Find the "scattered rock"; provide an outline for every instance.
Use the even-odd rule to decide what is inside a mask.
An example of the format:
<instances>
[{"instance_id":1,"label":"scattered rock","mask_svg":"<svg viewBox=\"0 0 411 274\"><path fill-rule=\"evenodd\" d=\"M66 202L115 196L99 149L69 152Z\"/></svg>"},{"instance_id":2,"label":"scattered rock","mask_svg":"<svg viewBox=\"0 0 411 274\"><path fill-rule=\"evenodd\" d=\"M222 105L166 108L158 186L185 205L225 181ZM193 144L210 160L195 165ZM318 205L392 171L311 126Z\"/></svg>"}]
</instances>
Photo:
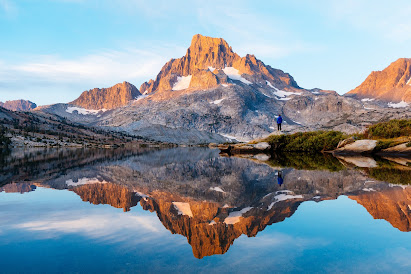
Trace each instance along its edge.
<instances>
[{"instance_id":1,"label":"scattered rock","mask_svg":"<svg viewBox=\"0 0 411 274\"><path fill-rule=\"evenodd\" d=\"M261 150L269 150L271 147L271 145L266 142L261 142L256 144L255 143L254 148Z\"/></svg>"},{"instance_id":2,"label":"scattered rock","mask_svg":"<svg viewBox=\"0 0 411 274\"><path fill-rule=\"evenodd\" d=\"M355 139L352 137L345 139L339 142L337 146L337 148L341 148L347 145L355 142Z\"/></svg>"},{"instance_id":3,"label":"scattered rock","mask_svg":"<svg viewBox=\"0 0 411 274\"><path fill-rule=\"evenodd\" d=\"M392 154L410 154L411 156L411 147L407 147L407 143L405 143L392 147L382 150L381 153Z\"/></svg>"},{"instance_id":4,"label":"scattered rock","mask_svg":"<svg viewBox=\"0 0 411 274\"><path fill-rule=\"evenodd\" d=\"M346 145L333 151L333 154L364 154L371 153L377 145L377 141L375 140L370 140L367 139L363 140L359 140L352 143Z\"/></svg>"}]
</instances>

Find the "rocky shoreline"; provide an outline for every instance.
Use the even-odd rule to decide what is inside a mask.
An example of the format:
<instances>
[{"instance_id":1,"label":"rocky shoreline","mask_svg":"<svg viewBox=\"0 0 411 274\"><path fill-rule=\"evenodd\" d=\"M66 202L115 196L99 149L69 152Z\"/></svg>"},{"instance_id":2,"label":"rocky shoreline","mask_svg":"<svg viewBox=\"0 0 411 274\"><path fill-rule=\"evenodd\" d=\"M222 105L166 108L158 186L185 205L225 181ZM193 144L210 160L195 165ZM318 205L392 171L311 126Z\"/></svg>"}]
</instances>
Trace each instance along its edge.
<instances>
[{"instance_id":1,"label":"rocky shoreline","mask_svg":"<svg viewBox=\"0 0 411 274\"><path fill-rule=\"evenodd\" d=\"M378 140L372 140L368 139L360 140L354 140L353 137L340 142L336 149L328 151L315 151L318 152L324 152L333 154L335 156L341 156L370 155L374 154L384 156L411 157L411 146L408 146L409 142L405 142L401 144L391 147L385 149L377 150ZM259 142L255 144L246 143L234 144L221 144L216 147L222 152L229 155L242 154L250 154L255 155L263 153L267 154L271 154L282 151L274 149L268 142Z\"/></svg>"}]
</instances>

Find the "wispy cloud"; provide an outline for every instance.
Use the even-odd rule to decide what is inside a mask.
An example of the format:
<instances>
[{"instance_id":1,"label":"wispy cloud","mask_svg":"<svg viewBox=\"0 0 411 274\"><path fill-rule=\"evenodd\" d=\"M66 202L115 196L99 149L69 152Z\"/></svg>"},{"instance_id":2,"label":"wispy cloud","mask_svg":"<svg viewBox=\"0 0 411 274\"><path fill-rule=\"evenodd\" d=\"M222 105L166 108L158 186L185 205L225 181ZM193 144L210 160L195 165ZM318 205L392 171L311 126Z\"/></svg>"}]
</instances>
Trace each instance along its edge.
<instances>
[{"instance_id":1,"label":"wispy cloud","mask_svg":"<svg viewBox=\"0 0 411 274\"><path fill-rule=\"evenodd\" d=\"M70 59L61 57L57 55L32 55L25 58L19 63L10 63L0 60L0 93L6 98L0 98L0 100L9 99L8 96L15 96L15 90L25 90L29 97L35 100L39 97L32 98L30 94L36 95L40 89L51 89L60 94L60 100L72 100L79 96L82 91L96 87L108 87L120 82L127 81L135 84L138 88L141 83L155 77L165 62L169 60L169 56L174 56L182 50L176 46L166 45L165 46L156 48L151 47L151 50L143 50L136 48L129 48L122 50L102 50L96 53ZM49 92L48 98L53 97ZM67 96L61 96L63 92Z\"/></svg>"},{"instance_id":2,"label":"wispy cloud","mask_svg":"<svg viewBox=\"0 0 411 274\"><path fill-rule=\"evenodd\" d=\"M0 0L0 15L3 11L7 17L8 15L8 17L17 15L17 6L12 2L8 0Z\"/></svg>"}]
</instances>

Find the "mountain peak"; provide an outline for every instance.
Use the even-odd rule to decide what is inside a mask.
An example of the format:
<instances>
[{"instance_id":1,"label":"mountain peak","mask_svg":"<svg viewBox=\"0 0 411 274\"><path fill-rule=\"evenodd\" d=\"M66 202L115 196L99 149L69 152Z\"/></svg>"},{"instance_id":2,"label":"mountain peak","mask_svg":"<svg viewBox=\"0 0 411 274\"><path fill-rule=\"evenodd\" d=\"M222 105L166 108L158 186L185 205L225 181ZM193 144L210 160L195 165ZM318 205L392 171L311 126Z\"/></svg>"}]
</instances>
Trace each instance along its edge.
<instances>
[{"instance_id":1,"label":"mountain peak","mask_svg":"<svg viewBox=\"0 0 411 274\"><path fill-rule=\"evenodd\" d=\"M127 104L141 94L135 86L125 81L123 83L119 83L109 88L101 88L103 89L96 88L83 92L80 97L69 103L88 109L110 109L122 106Z\"/></svg>"},{"instance_id":2,"label":"mountain peak","mask_svg":"<svg viewBox=\"0 0 411 274\"><path fill-rule=\"evenodd\" d=\"M209 67L220 69L224 68L226 66L231 66L234 60L240 58L232 49L224 39L220 38L215 38L204 36L198 34L194 35L190 46L185 57L189 60L190 64L190 68L195 69L205 69Z\"/></svg>"},{"instance_id":3,"label":"mountain peak","mask_svg":"<svg viewBox=\"0 0 411 274\"><path fill-rule=\"evenodd\" d=\"M360 98L366 98L377 99L389 102L401 102L399 101L411 102L411 58L400 58L393 62L382 71L373 71L360 86L348 92L348 94Z\"/></svg>"},{"instance_id":4,"label":"mountain peak","mask_svg":"<svg viewBox=\"0 0 411 274\"><path fill-rule=\"evenodd\" d=\"M151 80L142 84L139 90L147 94L159 91L165 91L176 90L176 83L179 89L184 89L191 88L194 90L201 89L208 89L227 82L227 77L235 80L242 79L242 83L249 85L253 82L261 82L270 81L279 88L299 88L293 78L288 74L265 65L262 61L256 59L254 55L247 54L244 58L235 53L224 39L205 36L198 34L193 36L190 47L188 48L185 56L177 59L172 59L164 65L155 80ZM179 84L180 81L184 81L185 85L181 88Z\"/></svg>"},{"instance_id":5,"label":"mountain peak","mask_svg":"<svg viewBox=\"0 0 411 274\"><path fill-rule=\"evenodd\" d=\"M19 99L20 100L15 100L3 102L0 102L0 107L1 107L14 111L28 111L37 107L37 105L36 104L32 102L27 100Z\"/></svg>"}]
</instances>

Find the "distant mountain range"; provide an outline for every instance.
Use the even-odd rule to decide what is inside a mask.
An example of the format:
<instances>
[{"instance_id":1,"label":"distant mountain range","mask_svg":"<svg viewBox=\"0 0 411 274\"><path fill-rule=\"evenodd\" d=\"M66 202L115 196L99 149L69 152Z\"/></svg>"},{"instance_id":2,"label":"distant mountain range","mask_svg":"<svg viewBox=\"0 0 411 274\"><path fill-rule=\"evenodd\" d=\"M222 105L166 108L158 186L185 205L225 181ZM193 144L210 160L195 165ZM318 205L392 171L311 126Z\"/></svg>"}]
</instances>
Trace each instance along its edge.
<instances>
[{"instance_id":1,"label":"distant mountain range","mask_svg":"<svg viewBox=\"0 0 411 274\"><path fill-rule=\"evenodd\" d=\"M158 74L156 78L143 83L139 90L132 84L124 82L109 88L95 89L83 92L79 98L67 104L58 104L36 108L35 111L58 116L82 125L112 131L117 131L158 141L188 144L197 144L214 142L219 143L231 140L245 141L266 136L275 132L275 118L281 113L285 124L284 131L290 133L300 131L323 129L328 130L332 129L351 133L363 130L367 125L390 119L411 117L408 104L411 100L410 93L410 59L400 59L381 72L374 72L357 88L342 96L333 91L317 89L305 89L299 86L290 74L265 64L253 55L247 54L244 58L235 53L224 39L207 37L198 34L193 37L190 46L183 57L169 60Z\"/></svg>"},{"instance_id":2,"label":"distant mountain range","mask_svg":"<svg viewBox=\"0 0 411 274\"><path fill-rule=\"evenodd\" d=\"M15 100L3 102L0 102L0 107L2 107L9 110L16 111L28 111L33 109L37 107L37 105L31 101L25 100L19 99L21 100Z\"/></svg>"}]
</instances>

